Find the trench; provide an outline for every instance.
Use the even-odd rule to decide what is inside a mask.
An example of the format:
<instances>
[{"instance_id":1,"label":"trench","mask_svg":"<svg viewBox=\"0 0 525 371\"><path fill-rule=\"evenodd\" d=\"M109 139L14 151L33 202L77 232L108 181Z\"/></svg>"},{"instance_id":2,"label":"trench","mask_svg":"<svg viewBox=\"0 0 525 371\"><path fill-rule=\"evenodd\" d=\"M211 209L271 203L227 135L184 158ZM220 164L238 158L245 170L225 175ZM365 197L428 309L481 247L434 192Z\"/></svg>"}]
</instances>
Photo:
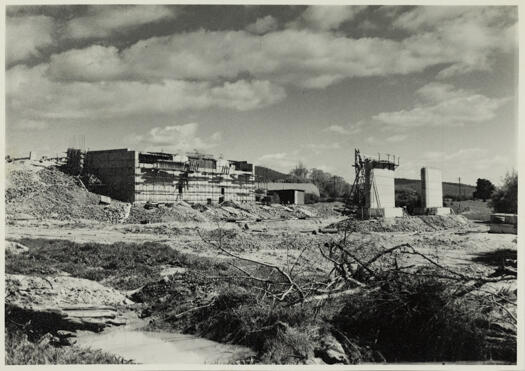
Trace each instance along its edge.
<instances>
[{"instance_id":1,"label":"trench","mask_svg":"<svg viewBox=\"0 0 525 371\"><path fill-rule=\"evenodd\" d=\"M254 352L246 347L234 345L224 344L195 336L178 332L158 331L145 330L146 320L133 319L124 326L108 328L99 333L84 331L77 333L77 345L94 349L99 349L105 352L120 356L128 360L143 364L231 364L246 361L255 356Z\"/></svg>"}]
</instances>

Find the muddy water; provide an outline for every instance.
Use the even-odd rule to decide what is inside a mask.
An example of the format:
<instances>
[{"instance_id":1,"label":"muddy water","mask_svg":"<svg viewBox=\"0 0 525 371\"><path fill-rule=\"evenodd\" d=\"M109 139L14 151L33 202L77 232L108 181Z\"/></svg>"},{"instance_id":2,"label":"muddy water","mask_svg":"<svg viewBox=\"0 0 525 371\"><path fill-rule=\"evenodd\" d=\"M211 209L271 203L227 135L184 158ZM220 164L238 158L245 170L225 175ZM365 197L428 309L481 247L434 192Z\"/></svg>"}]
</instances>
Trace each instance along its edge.
<instances>
[{"instance_id":1,"label":"muddy water","mask_svg":"<svg viewBox=\"0 0 525 371\"><path fill-rule=\"evenodd\" d=\"M223 344L209 340L185 334L160 331L145 331L140 329L146 324L138 319L123 327L108 329L98 334L84 332L77 337L77 345L94 349L100 349L106 352L114 354L137 363L152 364L231 364L238 360L247 358L254 355L253 351L246 347Z\"/></svg>"}]
</instances>

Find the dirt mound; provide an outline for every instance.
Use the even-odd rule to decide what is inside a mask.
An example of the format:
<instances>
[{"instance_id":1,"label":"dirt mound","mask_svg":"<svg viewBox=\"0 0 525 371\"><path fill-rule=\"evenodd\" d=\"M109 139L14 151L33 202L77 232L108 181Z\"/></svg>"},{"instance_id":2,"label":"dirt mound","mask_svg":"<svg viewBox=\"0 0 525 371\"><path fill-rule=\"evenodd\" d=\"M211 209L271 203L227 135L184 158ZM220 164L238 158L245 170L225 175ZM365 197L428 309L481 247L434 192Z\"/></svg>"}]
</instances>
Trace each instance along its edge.
<instances>
[{"instance_id":1,"label":"dirt mound","mask_svg":"<svg viewBox=\"0 0 525 371\"><path fill-rule=\"evenodd\" d=\"M414 216L399 218L360 220L348 219L331 225L326 228L336 228L339 230L346 230L350 232L428 232L452 229L458 229L462 230L475 228L475 225L462 215L450 215L446 216Z\"/></svg>"},{"instance_id":2,"label":"dirt mound","mask_svg":"<svg viewBox=\"0 0 525 371\"><path fill-rule=\"evenodd\" d=\"M300 218L302 219L309 218L325 217L339 214L333 210L331 206L327 205L318 206L308 205L286 205L275 204L270 206L251 203L236 203L231 201L227 201L219 205L210 205L196 204L191 206L184 202L177 203L167 206L162 204L149 206L141 204L133 205L126 223L151 223L174 222L205 222L238 221L277 220Z\"/></svg>"},{"instance_id":3,"label":"dirt mound","mask_svg":"<svg viewBox=\"0 0 525 371\"><path fill-rule=\"evenodd\" d=\"M79 179L64 173L52 166L46 167L28 163L26 164L9 164L7 169L6 209L9 220L51 219L62 220L71 220L84 219L116 223L121 222L133 224L144 223L189 222L245 221L317 218L338 215L331 204L301 205L286 205L275 204L270 206L251 203L238 203L227 201L220 205L193 205L183 202L166 205L131 205L116 201L107 206L99 205L100 196L88 191Z\"/></svg>"},{"instance_id":4,"label":"dirt mound","mask_svg":"<svg viewBox=\"0 0 525 371\"><path fill-rule=\"evenodd\" d=\"M125 210L125 203L115 202L108 206L99 205L99 196L86 190L79 180L62 172L54 167L41 167L28 164L24 165L12 165L7 167L6 208L8 219L28 219L28 216L40 219L55 219L59 220L86 219L109 222L118 222L123 218Z\"/></svg>"},{"instance_id":5,"label":"dirt mound","mask_svg":"<svg viewBox=\"0 0 525 371\"><path fill-rule=\"evenodd\" d=\"M131 303L125 296L113 289L105 287L96 282L84 279L63 276L55 277L39 277L7 274L6 279L6 302L10 316L23 320L41 321L43 326L56 326L60 329L72 330L79 329L87 329L97 331L107 326L124 324L126 322L118 315L117 308ZM52 319L53 323L45 323Z\"/></svg>"},{"instance_id":6,"label":"dirt mound","mask_svg":"<svg viewBox=\"0 0 525 371\"><path fill-rule=\"evenodd\" d=\"M209 220L198 210L196 210L185 204L177 204L170 206L158 205L151 208L147 208L142 204L136 204L131 207L129 215L125 222L133 224L144 223L180 222L190 222L192 221L201 222Z\"/></svg>"}]
</instances>

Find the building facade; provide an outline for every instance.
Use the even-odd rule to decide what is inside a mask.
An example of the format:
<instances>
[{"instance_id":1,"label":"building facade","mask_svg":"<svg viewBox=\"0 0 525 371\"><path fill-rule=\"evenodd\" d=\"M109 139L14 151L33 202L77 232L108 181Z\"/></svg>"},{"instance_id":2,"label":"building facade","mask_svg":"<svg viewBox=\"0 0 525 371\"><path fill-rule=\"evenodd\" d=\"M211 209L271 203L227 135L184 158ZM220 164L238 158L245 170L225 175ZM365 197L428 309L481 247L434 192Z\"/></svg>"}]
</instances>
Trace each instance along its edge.
<instances>
[{"instance_id":1,"label":"building facade","mask_svg":"<svg viewBox=\"0 0 525 371\"><path fill-rule=\"evenodd\" d=\"M237 161L218 159L211 155L196 153L182 154L175 154L151 152L143 152L127 149L117 149L113 150L88 151L83 154L82 174L92 174L102 183L97 186L98 192L119 200L129 202L143 202L166 203L178 201L185 201L191 203L201 203L216 204L224 201L247 202L255 202L254 185L254 166L246 161Z\"/></svg>"}]
</instances>

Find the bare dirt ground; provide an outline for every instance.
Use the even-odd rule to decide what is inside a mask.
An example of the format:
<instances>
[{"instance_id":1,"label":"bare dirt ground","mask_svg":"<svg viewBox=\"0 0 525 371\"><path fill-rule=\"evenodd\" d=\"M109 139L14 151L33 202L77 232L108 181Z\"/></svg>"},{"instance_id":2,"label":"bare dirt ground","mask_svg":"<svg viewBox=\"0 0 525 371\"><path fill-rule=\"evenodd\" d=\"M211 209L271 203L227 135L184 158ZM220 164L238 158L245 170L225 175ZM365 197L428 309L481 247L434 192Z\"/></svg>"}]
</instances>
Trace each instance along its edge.
<instances>
[{"instance_id":1,"label":"bare dirt ground","mask_svg":"<svg viewBox=\"0 0 525 371\"><path fill-rule=\"evenodd\" d=\"M490 276L498 269L516 265L517 253L517 236L508 234L490 234L487 225L467 219L461 215L446 217L410 217L387 220L353 221L340 214L341 203L324 203L312 205L252 205L229 203L218 206L191 205L184 203L168 206L160 205L153 208L116 202L111 205L100 205L97 195L87 191L78 179L65 175L53 167L29 166L9 168L6 208L7 212L6 240L15 242L12 254L19 250L24 254L27 247L15 243L31 240L33 245L47 245L42 240L62 240L74 242L71 248L83 249L82 243L108 244L127 243L141 244L151 242L169 246L163 248L171 252L179 252L200 260L230 262L232 258L219 249L218 245L240 257L281 267L285 270L297 263L297 271L326 274L334 267L323 257L319 249L344 240L347 246L374 254L405 243L421 254L404 255L399 261L400 267L427 265L426 256L444 268L474 276ZM511 280L486 284L483 289L495 292L502 289L515 292L516 282ZM186 285L196 291L206 291L207 287L192 275L189 267ZM487 212L476 209L476 220L485 220L477 214ZM159 277L149 277L153 282L163 277L161 272ZM134 291L142 288L132 286L127 289ZM210 292L203 292L201 296L206 299ZM181 269L176 265L165 267L171 269ZM142 250L141 254L149 255L149 251ZM108 282L100 280L103 286ZM67 261L72 266L77 263Z\"/></svg>"},{"instance_id":2,"label":"bare dirt ground","mask_svg":"<svg viewBox=\"0 0 525 371\"><path fill-rule=\"evenodd\" d=\"M227 241L232 249L243 256L277 264L297 255L304 244L312 245L313 249L308 249L303 256L305 263L318 264L321 269L323 264L315 247L328 241L343 238L343 232L320 234L319 230L343 218L341 217L328 217L323 219L303 220L280 220L268 222L250 223L173 222L143 225L139 224L114 224L95 222L70 223L57 221L28 222L18 222L7 227L6 239L15 241L24 238L64 239L79 243L94 242L98 243L135 242L139 243L151 241L164 243L182 252L216 258L220 253L205 241L207 232L220 228L233 234L234 238ZM347 240L358 245L380 246L386 249L400 244L409 243L423 253L431 255L445 265L459 269L466 267L476 270L487 269L487 265L476 260L481 256L499 250L516 250L516 236L508 234L490 234L486 225L473 225L471 230L443 230L428 232L355 232L347 234ZM246 230L243 225L249 225Z\"/></svg>"}]
</instances>

